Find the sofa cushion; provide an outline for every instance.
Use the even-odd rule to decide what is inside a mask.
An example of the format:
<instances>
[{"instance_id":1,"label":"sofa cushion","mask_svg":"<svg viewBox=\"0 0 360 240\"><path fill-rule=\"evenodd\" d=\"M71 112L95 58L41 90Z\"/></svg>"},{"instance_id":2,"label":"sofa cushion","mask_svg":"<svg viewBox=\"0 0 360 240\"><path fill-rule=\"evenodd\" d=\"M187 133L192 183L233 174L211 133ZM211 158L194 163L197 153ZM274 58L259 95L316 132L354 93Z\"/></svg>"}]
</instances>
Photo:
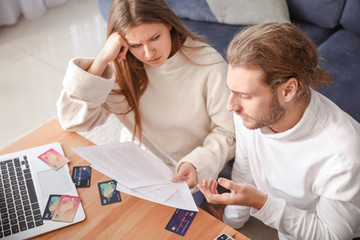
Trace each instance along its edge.
<instances>
[{"instance_id":1,"label":"sofa cushion","mask_svg":"<svg viewBox=\"0 0 360 240\"><path fill-rule=\"evenodd\" d=\"M179 17L194 20L224 23L238 25L245 25L259 24L269 22L290 22L290 18L286 0L208 0L166 0L168 4Z\"/></svg>"},{"instance_id":2,"label":"sofa cushion","mask_svg":"<svg viewBox=\"0 0 360 240\"><path fill-rule=\"evenodd\" d=\"M360 63L360 35L359 35L347 30L341 29L335 33L322 44L318 48L320 56L325 59L321 61L320 66L331 74L333 78L333 82L330 86L318 89L319 91L336 103L341 108L352 116L356 120L360 123L360 109L359 105L360 101L360 67L359 69Z\"/></svg>"},{"instance_id":3,"label":"sofa cushion","mask_svg":"<svg viewBox=\"0 0 360 240\"><path fill-rule=\"evenodd\" d=\"M206 1L207 0L180 0L182 1L176 0L166 0L166 1L169 6L175 13L178 17L188 19L203 21L217 22L216 18L213 14Z\"/></svg>"},{"instance_id":4,"label":"sofa cushion","mask_svg":"<svg viewBox=\"0 0 360 240\"><path fill-rule=\"evenodd\" d=\"M343 27L359 34L360 34L360 1L358 0L347 0L343 13L341 17L340 22Z\"/></svg>"},{"instance_id":5,"label":"sofa cushion","mask_svg":"<svg viewBox=\"0 0 360 240\"><path fill-rule=\"evenodd\" d=\"M313 24L308 23L300 21L293 21L294 26L295 25L304 33L318 46L322 43L333 34L336 30L334 29L329 29L320 27Z\"/></svg>"},{"instance_id":6,"label":"sofa cushion","mask_svg":"<svg viewBox=\"0 0 360 240\"><path fill-rule=\"evenodd\" d=\"M226 59L226 53L228 45L232 39L235 34L246 26L242 25L235 25L223 24L212 22L201 21L197 21L186 19L182 19L182 21L187 28L198 35L199 35L218 51Z\"/></svg>"},{"instance_id":7,"label":"sofa cushion","mask_svg":"<svg viewBox=\"0 0 360 240\"><path fill-rule=\"evenodd\" d=\"M345 1L346 0L287 0L289 10L291 19L299 20L302 21L314 24L320 27L329 28L334 28L338 26L341 15Z\"/></svg>"}]
</instances>

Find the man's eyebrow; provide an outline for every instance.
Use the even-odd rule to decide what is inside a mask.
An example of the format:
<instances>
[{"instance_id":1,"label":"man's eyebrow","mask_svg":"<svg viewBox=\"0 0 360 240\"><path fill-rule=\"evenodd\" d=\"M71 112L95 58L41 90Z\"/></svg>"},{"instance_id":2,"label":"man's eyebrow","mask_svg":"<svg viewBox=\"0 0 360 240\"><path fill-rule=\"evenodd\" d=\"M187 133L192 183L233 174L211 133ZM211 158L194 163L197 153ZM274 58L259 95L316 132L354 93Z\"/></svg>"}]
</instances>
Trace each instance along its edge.
<instances>
[{"instance_id":1,"label":"man's eyebrow","mask_svg":"<svg viewBox=\"0 0 360 240\"><path fill-rule=\"evenodd\" d=\"M232 92L236 94L245 95L250 95L250 93L243 92L234 90L231 90L228 86L228 85L225 86Z\"/></svg>"},{"instance_id":2,"label":"man's eyebrow","mask_svg":"<svg viewBox=\"0 0 360 240\"><path fill-rule=\"evenodd\" d=\"M236 94L242 95L246 95L247 96L251 94L249 93L239 91L231 90L230 91Z\"/></svg>"}]
</instances>

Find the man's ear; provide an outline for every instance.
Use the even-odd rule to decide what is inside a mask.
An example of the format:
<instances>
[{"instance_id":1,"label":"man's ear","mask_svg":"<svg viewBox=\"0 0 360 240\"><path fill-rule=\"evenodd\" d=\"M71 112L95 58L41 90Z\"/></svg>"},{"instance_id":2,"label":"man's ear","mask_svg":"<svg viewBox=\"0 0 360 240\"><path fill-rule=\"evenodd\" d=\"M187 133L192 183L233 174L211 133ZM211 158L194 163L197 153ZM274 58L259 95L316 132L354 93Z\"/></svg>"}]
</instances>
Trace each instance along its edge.
<instances>
[{"instance_id":1,"label":"man's ear","mask_svg":"<svg viewBox=\"0 0 360 240\"><path fill-rule=\"evenodd\" d=\"M298 88L298 80L295 78L290 78L284 83L280 85L280 96L282 97L284 102L289 102L295 99Z\"/></svg>"}]
</instances>

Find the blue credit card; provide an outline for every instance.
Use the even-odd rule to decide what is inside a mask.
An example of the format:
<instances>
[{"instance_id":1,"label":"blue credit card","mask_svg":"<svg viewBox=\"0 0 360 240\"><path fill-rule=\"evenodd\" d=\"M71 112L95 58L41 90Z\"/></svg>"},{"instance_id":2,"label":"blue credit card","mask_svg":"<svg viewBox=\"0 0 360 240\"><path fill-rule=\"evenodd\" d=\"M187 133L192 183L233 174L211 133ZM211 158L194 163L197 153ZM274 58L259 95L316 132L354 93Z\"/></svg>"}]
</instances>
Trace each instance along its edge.
<instances>
[{"instance_id":1,"label":"blue credit card","mask_svg":"<svg viewBox=\"0 0 360 240\"><path fill-rule=\"evenodd\" d=\"M170 220L165 228L167 230L182 236L184 236L189 228L191 224L197 213L198 212L180 209L176 209L175 213L172 216Z\"/></svg>"},{"instance_id":2,"label":"blue credit card","mask_svg":"<svg viewBox=\"0 0 360 240\"><path fill-rule=\"evenodd\" d=\"M88 187L90 187L91 176L91 172L92 168L89 166L76 166L74 167L73 168L72 179L74 183L77 188Z\"/></svg>"},{"instance_id":3,"label":"blue credit card","mask_svg":"<svg viewBox=\"0 0 360 240\"><path fill-rule=\"evenodd\" d=\"M43 220L51 220L54 213L56 209L62 195L56 195L50 194L52 195L49 195L48 201L45 208L43 216Z\"/></svg>"},{"instance_id":4,"label":"blue credit card","mask_svg":"<svg viewBox=\"0 0 360 240\"><path fill-rule=\"evenodd\" d=\"M116 188L117 182L114 180L109 180L111 181L107 181L98 183L98 187L100 199L102 205L106 205L114 203L121 202L121 199L120 192L116 190Z\"/></svg>"}]
</instances>

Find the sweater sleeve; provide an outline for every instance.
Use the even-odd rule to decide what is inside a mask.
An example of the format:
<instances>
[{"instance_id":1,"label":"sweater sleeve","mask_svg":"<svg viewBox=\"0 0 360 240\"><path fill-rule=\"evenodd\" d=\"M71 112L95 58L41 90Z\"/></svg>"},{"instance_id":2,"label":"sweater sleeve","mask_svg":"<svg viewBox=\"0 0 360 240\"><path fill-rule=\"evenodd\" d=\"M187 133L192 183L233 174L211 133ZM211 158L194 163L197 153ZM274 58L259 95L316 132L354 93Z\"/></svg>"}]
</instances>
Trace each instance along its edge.
<instances>
[{"instance_id":1,"label":"sweater sleeve","mask_svg":"<svg viewBox=\"0 0 360 240\"><path fill-rule=\"evenodd\" d=\"M202 183L202 180L212 178L216 179L219 173L223 168L226 162L234 157L235 151L235 140L234 127L231 113L226 110L228 96L228 92L225 81L226 78L227 64L224 62L216 64L219 66L214 66L214 70L209 74L206 88L206 101L208 114L211 120L211 123L209 133L205 138L202 145L196 148L191 152L180 160L177 166L177 168L184 162L190 162L197 168L198 183Z\"/></svg>"},{"instance_id":2,"label":"sweater sleeve","mask_svg":"<svg viewBox=\"0 0 360 240\"><path fill-rule=\"evenodd\" d=\"M234 113L234 118L236 137L236 152L235 161L233 165L232 174L232 181L236 183L246 183L250 184L255 185L250 168L247 149L244 140L245 139L242 131L241 131L243 127L241 118ZM236 229L243 227L250 217L250 212L251 208L246 206L232 205L227 205L224 212L223 221L227 224Z\"/></svg>"},{"instance_id":3,"label":"sweater sleeve","mask_svg":"<svg viewBox=\"0 0 360 240\"><path fill-rule=\"evenodd\" d=\"M110 92L113 88L115 83L115 74L113 70L109 65L102 76L100 77L90 74L86 71L93 61L93 59L87 58L75 58L70 61L64 78L63 85L64 87L57 102L57 112L59 121L63 129L73 131L87 131L96 126L104 123L110 113L102 106L105 103Z\"/></svg>"},{"instance_id":4,"label":"sweater sleeve","mask_svg":"<svg viewBox=\"0 0 360 240\"><path fill-rule=\"evenodd\" d=\"M297 239L353 239L359 233L360 219L360 210L350 203L346 202L328 199L329 198L320 197L315 212L311 212L296 208L288 205L285 200L273 197L270 194L263 208L258 211L251 209L251 215L257 218L269 226L276 229L282 234L295 237Z\"/></svg>"}]
</instances>

